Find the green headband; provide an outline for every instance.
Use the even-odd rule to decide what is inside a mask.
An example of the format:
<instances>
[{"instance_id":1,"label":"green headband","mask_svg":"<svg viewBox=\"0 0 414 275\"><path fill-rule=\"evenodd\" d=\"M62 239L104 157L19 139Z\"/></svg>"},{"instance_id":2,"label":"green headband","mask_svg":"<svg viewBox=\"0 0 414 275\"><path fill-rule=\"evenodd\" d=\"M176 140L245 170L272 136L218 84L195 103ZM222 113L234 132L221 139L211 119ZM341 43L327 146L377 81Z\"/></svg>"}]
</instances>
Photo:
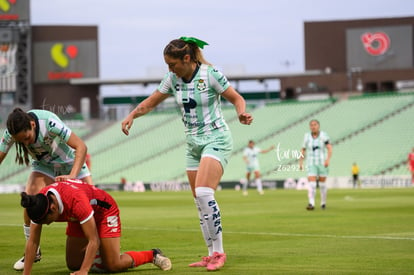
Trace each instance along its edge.
<instances>
[{"instance_id":1,"label":"green headband","mask_svg":"<svg viewBox=\"0 0 414 275\"><path fill-rule=\"evenodd\" d=\"M201 40L194 37L187 37L183 36L179 38L179 39L184 41L188 43L195 43L199 48L203 49L205 45L210 45L206 42Z\"/></svg>"}]
</instances>

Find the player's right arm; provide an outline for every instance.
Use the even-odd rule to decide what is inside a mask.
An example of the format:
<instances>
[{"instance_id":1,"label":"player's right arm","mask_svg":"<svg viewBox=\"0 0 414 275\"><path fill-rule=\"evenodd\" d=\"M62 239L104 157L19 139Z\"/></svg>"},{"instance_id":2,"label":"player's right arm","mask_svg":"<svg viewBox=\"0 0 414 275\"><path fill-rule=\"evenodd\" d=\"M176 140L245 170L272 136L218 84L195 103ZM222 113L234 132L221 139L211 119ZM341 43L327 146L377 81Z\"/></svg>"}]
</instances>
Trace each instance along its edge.
<instances>
[{"instance_id":1,"label":"player's right arm","mask_svg":"<svg viewBox=\"0 0 414 275\"><path fill-rule=\"evenodd\" d=\"M26 244L25 252L25 256L24 267L23 275L30 275L35 257L37 249L40 243L40 238L42 229L42 225L40 224L36 224L32 223L30 226L30 235L29 239Z\"/></svg>"},{"instance_id":2,"label":"player's right arm","mask_svg":"<svg viewBox=\"0 0 414 275\"><path fill-rule=\"evenodd\" d=\"M306 154L306 148L307 134L305 134L302 146L301 153L299 159L299 167L301 171L303 168L303 162L305 158Z\"/></svg>"},{"instance_id":3,"label":"player's right arm","mask_svg":"<svg viewBox=\"0 0 414 275\"><path fill-rule=\"evenodd\" d=\"M273 150L275 147L274 145L271 145L269 148L261 150L260 153L267 153Z\"/></svg>"},{"instance_id":4,"label":"player's right arm","mask_svg":"<svg viewBox=\"0 0 414 275\"><path fill-rule=\"evenodd\" d=\"M246 104L244 98L231 86L229 86L222 94L222 95L225 99L233 104L236 110L237 115L240 123L247 125L251 124L253 120L253 116L249 113L246 112Z\"/></svg>"},{"instance_id":5,"label":"player's right arm","mask_svg":"<svg viewBox=\"0 0 414 275\"><path fill-rule=\"evenodd\" d=\"M327 167L329 166L330 161L332 154L332 146L329 142L327 145L326 143L326 147L328 151L327 158L325 161L324 166Z\"/></svg>"},{"instance_id":6,"label":"player's right arm","mask_svg":"<svg viewBox=\"0 0 414 275\"><path fill-rule=\"evenodd\" d=\"M0 152L0 165L5 158L7 154L1 151Z\"/></svg>"},{"instance_id":7,"label":"player's right arm","mask_svg":"<svg viewBox=\"0 0 414 275\"><path fill-rule=\"evenodd\" d=\"M55 181L64 181L68 179L75 179L81 170L85 162L87 151L87 147L84 141L73 132L72 132L66 144L75 150L75 156L73 165L71 171L69 175L60 175L55 178Z\"/></svg>"},{"instance_id":8,"label":"player's right arm","mask_svg":"<svg viewBox=\"0 0 414 275\"><path fill-rule=\"evenodd\" d=\"M302 148L301 151L301 153L299 159L299 169L302 170L303 168L303 163L306 153L306 148Z\"/></svg>"},{"instance_id":9,"label":"player's right arm","mask_svg":"<svg viewBox=\"0 0 414 275\"><path fill-rule=\"evenodd\" d=\"M248 165L249 164L248 153L247 149L249 148L246 147L243 152L243 158L244 162Z\"/></svg>"},{"instance_id":10,"label":"player's right arm","mask_svg":"<svg viewBox=\"0 0 414 275\"><path fill-rule=\"evenodd\" d=\"M100 241L97 230L96 223L96 222L93 216L90 219L85 222L81 224L82 230L88 242L86 248L85 255L79 271L76 271L70 274L87 274L91 267L95 258L96 254L96 253L99 249Z\"/></svg>"},{"instance_id":11,"label":"player's right arm","mask_svg":"<svg viewBox=\"0 0 414 275\"><path fill-rule=\"evenodd\" d=\"M169 94L161 93L160 91L156 90L155 92L140 103L135 109L131 111L127 117L123 120L122 125L122 130L124 134L129 135L129 130L132 126L133 122L134 119L144 115L153 110L154 108L168 97L169 97Z\"/></svg>"},{"instance_id":12,"label":"player's right arm","mask_svg":"<svg viewBox=\"0 0 414 275\"><path fill-rule=\"evenodd\" d=\"M12 146L14 143L14 141L10 134L9 134L7 130L5 130L1 138L0 139L0 165L5 158L6 157L9 150Z\"/></svg>"}]
</instances>

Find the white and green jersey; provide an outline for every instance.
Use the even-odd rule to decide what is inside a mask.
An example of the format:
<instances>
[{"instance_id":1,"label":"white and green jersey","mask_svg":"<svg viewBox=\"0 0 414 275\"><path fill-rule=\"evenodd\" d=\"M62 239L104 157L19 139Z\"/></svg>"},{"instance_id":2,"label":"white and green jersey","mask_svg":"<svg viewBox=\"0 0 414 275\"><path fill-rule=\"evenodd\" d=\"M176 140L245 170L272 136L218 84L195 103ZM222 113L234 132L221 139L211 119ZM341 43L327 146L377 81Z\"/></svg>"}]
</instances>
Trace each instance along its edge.
<instances>
[{"instance_id":1,"label":"white and green jersey","mask_svg":"<svg viewBox=\"0 0 414 275\"><path fill-rule=\"evenodd\" d=\"M201 64L192 80L188 83L179 78L172 72L167 73L157 89L162 93L174 95L177 102L181 109L183 122L186 129L186 134L197 135L209 134L214 130L224 131L229 129L224 119L221 109L221 95L230 85L227 79L222 73L210 66L205 64Z\"/></svg>"},{"instance_id":2,"label":"white and green jersey","mask_svg":"<svg viewBox=\"0 0 414 275\"><path fill-rule=\"evenodd\" d=\"M257 147L249 148L251 147L246 147L243 152L243 156L246 157L248 164L247 162L247 167L250 168L254 168L259 167L259 162L258 157L259 153L260 155L261 149Z\"/></svg>"},{"instance_id":3,"label":"white and green jersey","mask_svg":"<svg viewBox=\"0 0 414 275\"><path fill-rule=\"evenodd\" d=\"M308 166L315 165L323 165L327 157L327 152L326 145L329 144L329 137L326 132L320 131L318 137L314 138L310 132L306 133L304 137L304 140L302 148L306 149L306 154L307 164Z\"/></svg>"},{"instance_id":4,"label":"white and green jersey","mask_svg":"<svg viewBox=\"0 0 414 275\"><path fill-rule=\"evenodd\" d=\"M74 149L70 147L67 143L72 132L59 118L59 117L50 111L42 110L32 110L27 113L33 117L36 124L35 134L36 136L35 143L31 144L26 147L33 160L38 161L46 165L65 164L73 165L74 160ZM7 128L4 132L0 145L0 151L7 153L13 145L15 141L8 131Z\"/></svg>"}]
</instances>

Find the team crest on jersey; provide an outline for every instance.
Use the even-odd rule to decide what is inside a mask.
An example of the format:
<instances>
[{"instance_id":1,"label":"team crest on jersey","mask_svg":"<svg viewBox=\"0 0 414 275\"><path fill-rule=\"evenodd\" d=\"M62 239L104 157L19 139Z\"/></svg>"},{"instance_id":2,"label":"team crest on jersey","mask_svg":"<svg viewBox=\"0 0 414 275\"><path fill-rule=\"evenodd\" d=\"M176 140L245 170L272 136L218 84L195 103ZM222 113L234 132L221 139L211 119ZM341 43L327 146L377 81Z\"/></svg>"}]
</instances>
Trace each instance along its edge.
<instances>
[{"instance_id":1,"label":"team crest on jersey","mask_svg":"<svg viewBox=\"0 0 414 275\"><path fill-rule=\"evenodd\" d=\"M52 142L53 144L53 139L51 137L47 136L45 136L44 139L44 143L49 146L51 146Z\"/></svg>"},{"instance_id":2,"label":"team crest on jersey","mask_svg":"<svg viewBox=\"0 0 414 275\"><path fill-rule=\"evenodd\" d=\"M107 219L107 226L110 227L117 227L118 225L118 217L116 216L108 216Z\"/></svg>"},{"instance_id":3,"label":"team crest on jersey","mask_svg":"<svg viewBox=\"0 0 414 275\"><path fill-rule=\"evenodd\" d=\"M201 80L198 80L197 89L200 90L205 90L207 86L204 80L203 79L199 79Z\"/></svg>"}]
</instances>

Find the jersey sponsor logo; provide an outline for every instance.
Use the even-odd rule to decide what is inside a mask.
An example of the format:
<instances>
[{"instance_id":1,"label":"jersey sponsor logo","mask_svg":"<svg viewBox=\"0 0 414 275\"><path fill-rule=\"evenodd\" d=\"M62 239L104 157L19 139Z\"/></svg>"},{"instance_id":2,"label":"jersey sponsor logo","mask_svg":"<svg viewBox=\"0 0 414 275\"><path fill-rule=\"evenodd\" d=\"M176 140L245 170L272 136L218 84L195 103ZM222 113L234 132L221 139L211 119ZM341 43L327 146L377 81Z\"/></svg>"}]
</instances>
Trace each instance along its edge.
<instances>
[{"instance_id":1,"label":"jersey sponsor logo","mask_svg":"<svg viewBox=\"0 0 414 275\"><path fill-rule=\"evenodd\" d=\"M49 123L49 127L50 127L52 128L56 126L56 122L52 121L49 121L48 125Z\"/></svg>"},{"instance_id":2,"label":"jersey sponsor logo","mask_svg":"<svg viewBox=\"0 0 414 275\"><path fill-rule=\"evenodd\" d=\"M48 156L48 152L36 152L35 155L36 159L39 161L43 159L47 154Z\"/></svg>"},{"instance_id":3,"label":"jersey sponsor logo","mask_svg":"<svg viewBox=\"0 0 414 275\"><path fill-rule=\"evenodd\" d=\"M215 200L212 200L208 202L208 206L211 207L212 211L213 212L211 217L214 223L215 231L215 233L216 235L222 232L221 219L221 215L219 210L217 206L217 204Z\"/></svg>"},{"instance_id":4,"label":"jersey sponsor logo","mask_svg":"<svg viewBox=\"0 0 414 275\"><path fill-rule=\"evenodd\" d=\"M313 146L312 149L314 151L318 150L321 148L318 146Z\"/></svg>"},{"instance_id":5,"label":"jersey sponsor logo","mask_svg":"<svg viewBox=\"0 0 414 275\"><path fill-rule=\"evenodd\" d=\"M190 122L183 120L184 125L187 127L204 127L205 125L205 123L203 122Z\"/></svg>"},{"instance_id":6,"label":"jersey sponsor logo","mask_svg":"<svg viewBox=\"0 0 414 275\"><path fill-rule=\"evenodd\" d=\"M218 79L218 83L219 82L221 86L226 86L228 82L227 78L223 75L224 76L222 76Z\"/></svg>"},{"instance_id":7,"label":"jersey sponsor logo","mask_svg":"<svg viewBox=\"0 0 414 275\"><path fill-rule=\"evenodd\" d=\"M183 105L185 112L186 113L190 113L191 109L195 109L197 107L197 103L194 99L190 98L186 99L186 101L185 103L183 98Z\"/></svg>"},{"instance_id":8,"label":"jersey sponsor logo","mask_svg":"<svg viewBox=\"0 0 414 275\"><path fill-rule=\"evenodd\" d=\"M195 90L194 88L188 87L181 89L180 84L176 84L175 87L176 92L180 92L180 90L182 94L181 99L185 113L188 114L190 113L191 109L195 109L197 107L197 103L194 99L189 96L189 92L194 92Z\"/></svg>"}]
</instances>

